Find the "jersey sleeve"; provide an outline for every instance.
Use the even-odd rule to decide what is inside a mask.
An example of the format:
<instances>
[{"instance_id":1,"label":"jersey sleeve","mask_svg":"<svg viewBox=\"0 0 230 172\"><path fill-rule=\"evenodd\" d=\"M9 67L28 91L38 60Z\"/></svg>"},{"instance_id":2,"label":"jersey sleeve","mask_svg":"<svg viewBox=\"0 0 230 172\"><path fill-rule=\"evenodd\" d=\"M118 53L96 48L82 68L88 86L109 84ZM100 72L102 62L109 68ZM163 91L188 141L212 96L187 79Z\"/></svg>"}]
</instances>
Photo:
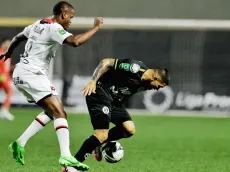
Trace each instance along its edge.
<instances>
[{"instance_id":1,"label":"jersey sleeve","mask_svg":"<svg viewBox=\"0 0 230 172\"><path fill-rule=\"evenodd\" d=\"M59 44L63 44L64 40L68 37L72 35L72 34L68 32L65 30L64 29L61 25L58 25L54 24L51 31L51 39L59 43Z\"/></svg>"},{"instance_id":2,"label":"jersey sleeve","mask_svg":"<svg viewBox=\"0 0 230 172\"><path fill-rule=\"evenodd\" d=\"M32 25L28 25L30 26L25 27L23 31L23 33L28 39L29 37L29 36Z\"/></svg>"},{"instance_id":3,"label":"jersey sleeve","mask_svg":"<svg viewBox=\"0 0 230 172\"><path fill-rule=\"evenodd\" d=\"M140 61L129 59L116 59L114 64L113 69L117 71L121 71L134 73L138 73L140 71L144 72L144 71L148 69L144 64Z\"/></svg>"}]
</instances>

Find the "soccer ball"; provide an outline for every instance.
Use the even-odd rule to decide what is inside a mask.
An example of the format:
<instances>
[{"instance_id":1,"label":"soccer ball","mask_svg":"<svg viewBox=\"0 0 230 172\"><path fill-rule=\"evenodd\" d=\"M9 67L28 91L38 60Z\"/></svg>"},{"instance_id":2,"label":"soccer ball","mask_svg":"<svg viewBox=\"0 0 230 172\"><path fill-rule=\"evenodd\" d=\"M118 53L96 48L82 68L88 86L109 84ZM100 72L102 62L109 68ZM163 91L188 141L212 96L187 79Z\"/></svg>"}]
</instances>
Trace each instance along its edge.
<instances>
[{"instance_id":1,"label":"soccer ball","mask_svg":"<svg viewBox=\"0 0 230 172\"><path fill-rule=\"evenodd\" d=\"M62 171L63 172L80 172L78 170L72 167L65 167L67 168L63 168Z\"/></svg>"},{"instance_id":2,"label":"soccer ball","mask_svg":"<svg viewBox=\"0 0 230 172\"><path fill-rule=\"evenodd\" d=\"M119 142L115 141L113 141L106 143L102 148L102 155L105 160L109 163L116 163L120 161L123 157L124 156L124 152L123 148Z\"/></svg>"}]
</instances>

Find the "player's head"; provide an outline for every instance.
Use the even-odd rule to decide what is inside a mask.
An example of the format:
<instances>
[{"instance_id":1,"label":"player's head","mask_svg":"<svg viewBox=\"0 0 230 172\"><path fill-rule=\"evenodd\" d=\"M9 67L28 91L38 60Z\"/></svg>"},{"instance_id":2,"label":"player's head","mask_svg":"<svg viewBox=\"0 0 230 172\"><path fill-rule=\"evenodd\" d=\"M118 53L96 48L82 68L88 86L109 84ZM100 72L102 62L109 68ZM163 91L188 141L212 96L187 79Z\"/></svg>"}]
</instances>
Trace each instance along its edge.
<instances>
[{"instance_id":1,"label":"player's head","mask_svg":"<svg viewBox=\"0 0 230 172\"><path fill-rule=\"evenodd\" d=\"M0 47L3 49L7 50L9 47L11 40L8 38L2 38L0 43Z\"/></svg>"},{"instance_id":2,"label":"player's head","mask_svg":"<svg viewBox=\"0 0 230 172\"><path fill-rule=\"evenodd\" d=\"M65 1L61 1L57 3L53 8L53 14L55 17L58 23L63 26L64 29L68 29L71 23L71 21L75 14L73 6L69 3Z\"/></svg>"},{"instance_id":3,"label":"player's head","mask_svg":"<svg viewBox=\"0 0 230 172\"><path fill-rule=\"evenodd\" d=\"M151 81L151 85L153 89L157 89L157 90L164 87L169 84L170 76L169 78L168 70L165 68L156 68L158 69L153 69L153 80Z\"/></svg>"}]
</instances>

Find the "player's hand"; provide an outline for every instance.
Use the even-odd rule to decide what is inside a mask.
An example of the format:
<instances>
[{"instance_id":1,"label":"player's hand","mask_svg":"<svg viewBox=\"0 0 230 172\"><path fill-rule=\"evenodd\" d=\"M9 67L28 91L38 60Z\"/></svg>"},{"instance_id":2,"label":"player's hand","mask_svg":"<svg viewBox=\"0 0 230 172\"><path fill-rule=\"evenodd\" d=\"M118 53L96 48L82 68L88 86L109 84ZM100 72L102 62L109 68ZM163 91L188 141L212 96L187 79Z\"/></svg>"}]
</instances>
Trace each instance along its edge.
<instances>
[{"instance_id":1,"label":"player's hand","mask_svg":"<svg viewBox=\"0 0 230 172\"><path fill-rule=\"evenodd\" d=\"M6 51L6 52L0 55L0 59L1 61L4 57L4 62L9 58L11 58L11 54Z\"/></svg>"},{"instance_id":2,"label":"player's hand","mask_svg":"<svg viewBox=\"0 0 230 172\"><path fill-rule=\"evenodd\" d=\"M83 96L91 95L92 93L95 94L96 92L96 81L92 80L90 80L88 84L81 90L83 94Z\"/></svg>"},{"instance_id":3,"label":"player's hand","mask_svg":"<svg viewBox=\"0 0 230 172\"><path fill-rule=\"evenodd\" d=\"M94 21L94 26L99 26L99 28L102 26L103 22L103 18L101 17L96 17Z\"/></svg>"}]
</instances>

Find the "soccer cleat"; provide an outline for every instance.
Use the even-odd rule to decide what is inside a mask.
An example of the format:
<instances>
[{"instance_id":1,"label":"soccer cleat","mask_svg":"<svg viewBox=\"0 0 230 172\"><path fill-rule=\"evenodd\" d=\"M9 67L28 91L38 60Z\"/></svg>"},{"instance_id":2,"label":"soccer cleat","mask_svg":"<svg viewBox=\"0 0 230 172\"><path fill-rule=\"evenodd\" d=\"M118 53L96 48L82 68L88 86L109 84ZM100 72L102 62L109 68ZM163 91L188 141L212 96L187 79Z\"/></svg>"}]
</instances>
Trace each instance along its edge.
<instances>
[{"instance_id":1,"label":"soccer cleat","mask_svg":"<svg viewBox=\"0 0 230 172\"><path fill-rule=\"evenodd\" d=\"M14 142L9 145L9 149L12 153L13 151L13 157L16 161L17 162L21 164L22 165L24 165L25 164L24 159L24 155L25 151L23 147L21 147L17 141Z\"/></svg>"},{"instance_id":2,"label":"soccer cleat","mask_svg":"<svg viewBox=\"0 0 230 172\"><path fill-rule=\"evenodd\" d=\"M59 160L60 165L63 167L68 167L66 166L73 167L78 170L82 171L86 171L90 168L88 166L76 160L76 158L72 156L70 157L65 157L61 156Z\"/></svg>"},{"instance_id":3,"label":"soccer cleat","mask_svg":"<svg viewBox=\"0 0 230 172\"><path fill-rule=\"evenodd\" d=\"M102 162L102 155L101 146L100 146L96 147L96 148L92 153L95 159L100 162L101 160Z\"/></svg>"}]
</instances>

